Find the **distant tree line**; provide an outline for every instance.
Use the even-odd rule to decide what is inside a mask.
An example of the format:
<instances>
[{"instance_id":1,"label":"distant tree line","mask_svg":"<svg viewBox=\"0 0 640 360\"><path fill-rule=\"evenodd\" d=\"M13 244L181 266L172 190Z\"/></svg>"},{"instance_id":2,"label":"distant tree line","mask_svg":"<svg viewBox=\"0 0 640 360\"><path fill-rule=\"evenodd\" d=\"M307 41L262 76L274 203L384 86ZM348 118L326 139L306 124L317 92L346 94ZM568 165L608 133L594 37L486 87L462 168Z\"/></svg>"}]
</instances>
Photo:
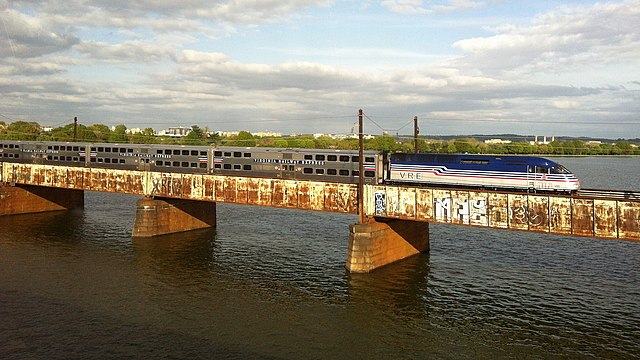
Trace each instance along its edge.
<instances>
[{"instance_id":1,"label":"distant tree line","mask_svg":"<svg viewBox=\"0 0 640 360\"><path fill-rule=\"evenodd\" d=\"M327 136L315 137L311 135L304 135L292 137L257 137L246 131L241 131L237 135L222 137L196 125L192 125L192 130L187 136L181 137L156 136L152 128L146 128L141 133L129 134L125 125L117 125L112 129L105 125L98 124L87 126L78 124L76 128L76 140L91 142L196 145L219 145L253 147L342 149L358 150L358 139L337 139ZM474 138L461 138L450 140L432 140L421 138L418 142L419 151L429 153L509 154L581 155L640 155L640 148L626 140L619 140L612 144L592 144L580 140L562 141L555 141L548 144L531 144L527 142L513 142L506 144L487 144ZM21 140L56 141L68 142L74 140L74 125L70 124L45 132L37 122L16 121L10 124L0 121L0 139ZM399 138L389 135L382 135L364 141L365 149L395 152L414 152L414 140L409 138Z\"/></svg>"}]
</instances>

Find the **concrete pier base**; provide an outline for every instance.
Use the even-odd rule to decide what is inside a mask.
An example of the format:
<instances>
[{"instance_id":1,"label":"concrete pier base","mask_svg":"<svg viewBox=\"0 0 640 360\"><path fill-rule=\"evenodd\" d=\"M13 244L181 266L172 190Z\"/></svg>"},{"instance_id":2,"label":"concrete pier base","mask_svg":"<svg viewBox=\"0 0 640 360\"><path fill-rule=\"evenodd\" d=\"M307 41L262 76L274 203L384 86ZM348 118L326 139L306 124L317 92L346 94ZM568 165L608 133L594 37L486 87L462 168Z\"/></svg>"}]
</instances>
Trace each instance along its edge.
<instances>
[{"instance_id":1,"label":"concrete pier base","mask_svg":"<svg viewBox=\"0 0 640 360\"><path fill-rule=\"evenodd\" d=\"M167 198L154 198L144 197L137 202L136 218L133 228L133 237L150 237L205 228L214 227L216 223L216 204L212 202Z\"/></svg>"},{"instance_id":2,"label":"concrete pier base","mask_svg":"<svg viewBox=\"0 0 640 360\"><path fill-rule=\"evenodd\" d=\"M406 220L380 220L362 224L351 224L347 260L346 266L348 271L356 273L366 273L383 266L419 253L429 251L429 223Z\"/></svg>"},{"instance_id":3,"label":"concrete pier base","mask_svg":"<svg viewBox=\"0 0 640 360\"><path fill-rule=\"evenodd\" d=\"M0 185L0 216L56 211L75 209L84 207L84 191L82 190L23 185L10 186L8 185Z\"/></svg>"}]
</instances>

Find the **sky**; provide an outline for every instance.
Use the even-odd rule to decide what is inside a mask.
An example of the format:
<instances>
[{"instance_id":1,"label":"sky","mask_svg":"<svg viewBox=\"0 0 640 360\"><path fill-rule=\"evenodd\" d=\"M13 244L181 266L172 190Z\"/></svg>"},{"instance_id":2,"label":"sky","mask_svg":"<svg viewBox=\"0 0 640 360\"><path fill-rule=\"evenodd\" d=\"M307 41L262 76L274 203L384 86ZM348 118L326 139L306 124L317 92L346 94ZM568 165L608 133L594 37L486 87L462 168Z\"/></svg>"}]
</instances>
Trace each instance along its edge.
<instances>
[{"instance_id":1,"label":"sky","mask_svg":"<svg viewBox=\"0 0 640 360\"><path fill-rule=\"evenodd\" d=\"M282 0L21 0L0 0L0 122L31 121L54 127L70 124L76 116L81 124L125 125L129 128L162 128L197 125L213 131L274 131L286 134L349 133L357 130L358 108L364 111L364 133L412 134L414 116L418 117L421 135L504 134L640 138L640 0L613 1L391 0L376 1Z\"/></svg>"}]
</instances>

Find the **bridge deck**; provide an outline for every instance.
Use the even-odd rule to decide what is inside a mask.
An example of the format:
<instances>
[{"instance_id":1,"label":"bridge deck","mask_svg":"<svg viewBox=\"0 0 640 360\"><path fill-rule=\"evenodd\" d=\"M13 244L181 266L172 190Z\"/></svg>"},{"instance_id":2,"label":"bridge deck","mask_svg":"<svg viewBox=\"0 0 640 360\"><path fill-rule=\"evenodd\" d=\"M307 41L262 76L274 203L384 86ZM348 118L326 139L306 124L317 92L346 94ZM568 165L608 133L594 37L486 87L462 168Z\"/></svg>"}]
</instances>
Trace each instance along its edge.
<instances>
[{"instance_id":1,"label":"bridge deck","mask_svg":"<svg viewBox=\"0 0 640 360\"><path fill-rule=\"evenodd\" d=\"M364 192L364 211L367 216L371 216L526 231L640 241L640 201L625 199L609 199L552 195L461 190L398 186L367 186ZM6 163L0 163L0 182L106 192L117 192L141 195L301 209L355 214L357 210L357 186L350 184L192 174L170 173Z\"/></svg>"}]
</instances>

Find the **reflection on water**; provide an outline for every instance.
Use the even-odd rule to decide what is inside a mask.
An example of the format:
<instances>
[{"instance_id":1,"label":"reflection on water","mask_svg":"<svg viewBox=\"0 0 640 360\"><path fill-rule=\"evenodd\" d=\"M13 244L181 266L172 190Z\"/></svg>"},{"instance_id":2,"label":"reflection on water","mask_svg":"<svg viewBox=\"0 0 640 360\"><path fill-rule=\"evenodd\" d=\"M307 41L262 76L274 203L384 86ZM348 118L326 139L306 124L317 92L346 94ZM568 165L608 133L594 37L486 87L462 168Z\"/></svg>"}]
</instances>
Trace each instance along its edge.
<instances>
[{"instance_id":1,"label":"reflection on water","mask_svg":"<svg viewBox=\"0 0 640 360\"><path fill-rule=\"evenodd\" d=\"M223 204L218 205L218 228L147 239L130 238L137 197L111 194L87 193L84 211L0 217L0 359L48 358L220 358L224 359L375 358L634 358L640 351L640 278L637 268L640 258L640 244L432 224L430 229L431 253L416 256L369 274L348 274L344 268L348 236L348 224L356 220L353 216ZM578 166L571 167L575 172L585 171Z\"/></svg>"}]
</instances>

